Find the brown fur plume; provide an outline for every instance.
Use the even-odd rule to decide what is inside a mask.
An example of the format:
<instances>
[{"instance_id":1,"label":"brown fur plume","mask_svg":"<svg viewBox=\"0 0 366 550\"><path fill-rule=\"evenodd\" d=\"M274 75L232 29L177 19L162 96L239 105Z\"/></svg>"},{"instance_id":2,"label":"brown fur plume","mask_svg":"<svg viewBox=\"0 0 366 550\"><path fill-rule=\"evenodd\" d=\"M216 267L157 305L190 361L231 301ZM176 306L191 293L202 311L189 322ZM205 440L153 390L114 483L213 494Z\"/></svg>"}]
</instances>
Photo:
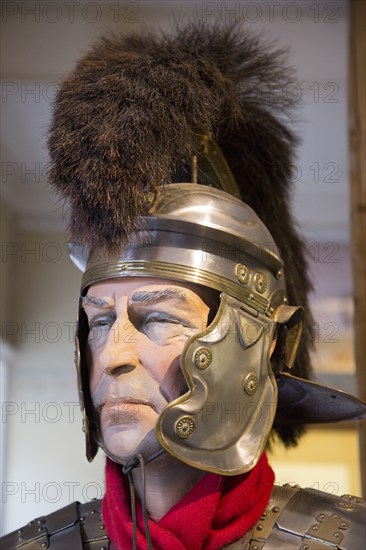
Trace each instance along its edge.
<instances>
[{"instance_id":1,"label":"brown fur plume","mask_svg":"<svg viewBox=\"0 0 366 550\"><path fill-rule=\"evenodd\" d=\"M233 28L209 27L199 24L190 24L172 35L158 36L147 33L100 39L80 61L71 75L64 81L56 98L49 140L51 161L50 180L71 207L70 233L73 240L112 250L118 248L136 228L146 208L145 192L172 180L174 174L198 147L197 134L203 129L211 131L216 138L236 178L244 201L254 209L273 235L285 264L289 302L307 308L307 293L310 288L302 246L289 211L289 196L293 150L296 140L284 121L284 113L291 105L291 98L282 93L292 76L285 63L283 52L269 50L249 33ZM304 334L293 373L307 378L310 372L311 318L308 314ZM294 443L302 428L278 428L277 432L287 444Z\"/></svg>"}]
</instances>

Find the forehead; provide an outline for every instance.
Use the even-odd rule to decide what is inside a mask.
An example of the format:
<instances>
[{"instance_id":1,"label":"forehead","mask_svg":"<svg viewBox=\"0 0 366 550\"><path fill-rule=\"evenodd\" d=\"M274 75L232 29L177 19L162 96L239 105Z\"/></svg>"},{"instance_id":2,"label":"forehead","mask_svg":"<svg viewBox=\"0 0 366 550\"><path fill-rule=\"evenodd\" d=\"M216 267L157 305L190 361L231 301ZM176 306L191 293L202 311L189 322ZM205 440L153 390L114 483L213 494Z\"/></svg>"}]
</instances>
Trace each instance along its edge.
<instances>
[{"instance_id":1,"label":"forehead","mask_svg":"<svg viewBox=\"0 0 366 550\"><path fill-rule=\"evenodd\" d=\"M125 297L129 299L132 297L139 302L141 297L140 293L150 293L154 291L172 290L166 294L166 299L180 299L198 304L203 302L209 305L212 301L212 295L213 291L204 287L190 283L186 283L172 280L148 277L124 277L122 278L117 278L95 283L89 287L87 295L102 298L111 298L115 301Z\"/></svg>"}]
</instances>

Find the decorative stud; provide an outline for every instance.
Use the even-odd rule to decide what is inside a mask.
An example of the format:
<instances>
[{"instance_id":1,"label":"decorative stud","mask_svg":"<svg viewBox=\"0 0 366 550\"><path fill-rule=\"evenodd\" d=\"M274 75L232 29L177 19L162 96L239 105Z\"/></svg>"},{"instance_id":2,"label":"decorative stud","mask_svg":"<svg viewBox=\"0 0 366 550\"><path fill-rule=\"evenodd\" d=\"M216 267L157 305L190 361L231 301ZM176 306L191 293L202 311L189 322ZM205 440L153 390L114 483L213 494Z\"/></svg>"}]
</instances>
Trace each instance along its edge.
<instances>
[{"instance_id":1,"label":"decorative stud","mask_svg":"<svg viewBox=\"0 0 366 550\"><path fill-rule=\"evenodd\" d=\"M204 347L200 347L195 351L194 356L194 363L196 367L202 370L206 369L211 363L212 361L212 354L208 349Z\"/></svg>"},{"instance_id":2,"label":"decorative stud","mask_svg":"<svg viewBox=\"0 0 366 550\"><path fill-rule=\"evenodd\" d=\"M246 394L250 396L254 395L257 391L258 390L259 382L257 376L253 373L249 373L245 378L243 382L243 388Z\"/></svg>"},{"instance_id":3,"label":"decorative stud","mask_svg":"<svg viewBox=\"0 0 366 550\"><path fill-rule=\"evenodd\" d=\"M265 292L267 288L267 281L266 277L263 273L259 272L257 272L254 277L254 282L256 290L261 294Z\"/></svg>"},{"instance_id":4,"label":"decorative stud","mask_svg":"<svg viewBox=\"0 0 366 550\"><path fill-rule=\"evenodd\" d=\"M356 509L356 505L351 502L337 501L336 506L341 509L343 510L352 511Z\"/></svg>"},{"instance_id":5,"label":"decorative stud","mask_svg":"<svg viewBox=\"0 0 366 550\"><path fill-rule=\"evenodd\" d=\"M244 264L240 263L236 265L235 269L235 273L236 277L240 283L245 284L247 284L249 280L250 276L250 269Z\"/></svg>"},{"instance_id":6,"label":"decorative stud","mask_svg":"<svg viewBox=\"0 0 366 550\"><path fill-rule=\"evenodd\" d=\"M176 423L176 427L175 429L177 436L183 439L187 439L187 438L191 437L192 434L195 428L195 424L193 419L187 416L182 418Z\"/></svg>"},{"instance_id":7,"label":"decorative stud","mask_svg":"<svg viewBox=\"0 0 366 550\"><path fill-rule=\"evenodd\" d=\"M150 208L153 204L155 200L155 194L152 192L147 192L145 195L145 203L148 208Z\"/></svg>"}]
</instances>

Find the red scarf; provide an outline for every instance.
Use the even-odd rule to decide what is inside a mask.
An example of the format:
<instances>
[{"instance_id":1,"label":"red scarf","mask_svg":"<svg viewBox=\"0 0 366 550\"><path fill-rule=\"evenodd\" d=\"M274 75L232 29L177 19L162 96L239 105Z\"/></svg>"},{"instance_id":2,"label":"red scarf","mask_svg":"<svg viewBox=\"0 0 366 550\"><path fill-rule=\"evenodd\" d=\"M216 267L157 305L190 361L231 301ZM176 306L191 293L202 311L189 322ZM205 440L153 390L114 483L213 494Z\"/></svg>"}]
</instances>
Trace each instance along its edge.
<instances>
[{"instance_id":1,"label":"red scarf","mask_svg":"<svg viewBox=\"0 0 366 550\"><path fill-rule=\"evenodd\" d=\"M149 519L153 550L218 550L242 537L259 519L269 500L274 481L274 474L268 463L264 452L256 467L248 473L232 477L228 477L207 473L185 497L168 511L164 517L156 523ZM132 548L132 539L133 527L130 510L129 492L120 466L107 458L106 469L106 491L103 501L102 511L108 535L119 550L127 550ZM147 549L141 506L137 498L137 550Z\"/></svg>"}]
</instances>

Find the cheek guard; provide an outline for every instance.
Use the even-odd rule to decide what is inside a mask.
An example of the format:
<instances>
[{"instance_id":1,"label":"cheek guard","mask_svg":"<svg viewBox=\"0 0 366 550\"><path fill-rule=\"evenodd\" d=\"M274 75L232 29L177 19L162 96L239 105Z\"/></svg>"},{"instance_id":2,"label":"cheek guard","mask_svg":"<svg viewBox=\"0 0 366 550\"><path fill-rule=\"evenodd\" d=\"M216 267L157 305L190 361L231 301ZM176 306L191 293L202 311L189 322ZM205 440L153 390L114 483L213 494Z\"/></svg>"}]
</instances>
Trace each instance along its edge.
<instances>
[{"instance_id":1,"label":"cheek guard","mask_svg":"<svg viewBox=\"0 0 366 550\"><path fill-rule=\"evenodd\" d=\"M182 354L182 368L190 391L170 404L160 416L156 429L158 438L163 447L172 455L191 466L216 473L235 475L248 471L255 466L266 444L276 411L277 399L277 386L269 359L276 323L263 315L256 315L236 299L223 295L217 316L205 332L190 339Z\"/></svg>"}]
</instances>

